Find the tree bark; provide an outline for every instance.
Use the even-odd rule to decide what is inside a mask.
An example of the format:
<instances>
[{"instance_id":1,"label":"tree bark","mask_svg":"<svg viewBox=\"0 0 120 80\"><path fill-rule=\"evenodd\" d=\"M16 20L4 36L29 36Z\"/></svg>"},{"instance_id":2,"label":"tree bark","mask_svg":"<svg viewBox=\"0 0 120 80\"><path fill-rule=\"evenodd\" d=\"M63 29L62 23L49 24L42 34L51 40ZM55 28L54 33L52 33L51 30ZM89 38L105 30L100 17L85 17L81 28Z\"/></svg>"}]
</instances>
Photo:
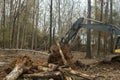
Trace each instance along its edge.
<instances>
[{"instance_id":1,"label":"tree bark","mask_svg":"<svg viewBox=\"0 0 120 80\"><path fill-rule=\"evenodd\" d=\"M100 45L101 41L101 32L99 30L98 35L98 43L97 54L98 58L100 55L101 43ZM103 0L101 0L101 10L100 21L102 21L103 15Z\"/></svg>"},{"instance_id":2,"label":"tree bark","mask_svg":"<svg viewBox=\"0 0 120 80\"><path fill-rule=\"evenodd\" d=\"M11 33L12 31L11 36L11 48L15 48L16 44L15 46L16 42L16 39L17 41L16 36L17 33L16 28L16 23L18 15L19 15L18 12L17 6L14 5L17 4L18 0L17 2L16 0L13 6L15 6L14 10L12 11L14 11L13 15L12 19L13 18L12 25L12 29Z\"/></svg>"},{"instance_id":3,"label":"tree bark","mask_svg":"<svg viewBox=\"0 0 120 80\"><path fill-rule=\"evenodd\" d=\"M16 45L16 49L20 48L19 47L19 43L20 31L20 15L18 15L17 22L17 28L18 26L17 31L17 36ZM19 5L18 10L18 14L20 14L21 2L21 0L19 0Z\"/></svg>"},{"instance_id":4,"label":"tree bark","mask_svg":"<svg viewBox=\"0 0 120 80\"><path fill-rule=\"evenodd\" d=\"M86 58L91 58L92 57L91 52L91 30L89 28L87 31L87 49ZM88 16L86 17L90 18L91 16L91 0L88 0ZM89 24L91 24L91 21L89 20L86 22Z\"/></svg>"},{"instance_id":5,"label":"tree bark","mask_svg":"<svg viewBox=\"0 0 120 80\"><path fill-rule=\"evenodd\" d=\"M20 49L22 49L24 44L23 45L25 38L25 33L26 27L24 23L23 30L21 41Z\"/></svg>"},{"instance_id":6,"label":"tree bark","mask_svg":"<svg viewBox=\"0 0 120 80\"><path fill-rule=\"evenodd\" d=\"M28 31L27 27L28 25L29 24L25 24L29 21L27 21L29 17L30 16L26 16L29 15L28 9L29 11L29 5L28 7L29 3L29 0L27 0L26 4L25 17L24 17L26 21L26 23L24 24L25 26L24 39L22 43L24 44L22 45L21 43L21 46L24 46L25 49L29 46L25 44L28 43L27 37Z\"/></svg>"},{"instance_id":7,"label":"tree bark","mask_svg":"<svg viewBox=\"0 0 120 80\"><path fill-rule=\"evenodd\" d=\"M49 48L50 48L52 44L52 0L51 0L50 11L50 35Z\"/></svg>"},{"instance_id":8,"label":"tree bark","mask_svg":"<svg viewBox=\"0 0 120 80\"><path fill-rule=\"evenodd\" d=\"M112 17L113 9L112 6L113 8L112 4L113 0L110 0L110 23L111 25L113 21ZM111 37L110 46L110 52L113 53L113 47L114 43L113 38L113 34L111 34L110 37Z\"/></svg>"},{"instance_id":9,"label":"tree bark","mask_svg":"<svg viewBox=\"0 0 120 80\"><path fill-rule=\"evenodd\" d=\"M108 8L108 1L106 2L105 11L105 23L108 23L108 11L109 13ZM104 53L107 54L107 46L108 42L107 41L107 36L105 32L104 39Z\"/></svg>"},{"instance_id":10,"label":"tree bark","mask_svg":"<svg viewBox=\"0 0 120 80\"><path fill-rule=\"evenodd\" d=\"M33 19L32 28L32 41L31 48L33 51L34 46L35 34L35 26L34 28L35 24L35 19L34 21L35 17L35 0L34 0L33 7L34 8L33 13L33 17L32 21Z\"/></svg>"},{"instance_id":11,"label":"tree bark","mask_svg":"<svg viewBox=\"0 0 120 80\"><path fill-rule=\"evenodd\" d=\"M2 19L3 17L2 26L3 31L2 36L3 36L2 43L2 47L5 48L5 1L7 0L4 0L3 4L3 8Z\"/></svg>"},{"instance_id":12,"label":"tree bark","mask_svg":"<svg viewBox=\"0 0 120 80\"><path fill-rule=\"evenodd\" d=\"M58 22L58 33L61 38L61 22L60 9L60 4L61 0L58 0L58 17L59 15Z\"/></svg>"},{"instance_id":13,"label":"tree bark","mask_svg":"<svg viewBox=\"0 0 120 80\"><path fill-rule=\"evenodd\" d=\"M55 71L57 72L43 72L30 74L25 74L24 77L29 78L33 78L37 77L38 78L47 79L57 77L61 75L61 72L59 71Z\"/></svg>"},{"instance_id":14,"label":"tree bark","mask_svg":"<svg viewBox=\"0 0 120 80\"><path fill-rule=\"evenodd\" d=\"M11 44L12 37L12 16L13 4L13 0L10 0L10 17L9 30L9 48L11 48L11 47L12 42Z\"/></svg>"},{"instance_id":15,"label":"tree bark","mask_svg":"<svg viewBox=\"0 0 120 80\"><path fill-rule=\"evenodd\" d=\"M37 38L38 38L37 31L38 27L39 23L38 25L39 21L39 2L40 4L39 0L38 0L37 4L36 7L37 5L36 9L38 13L36 13L36 21L35 34L35 50L37 50L37 41L38 43Z\"/></svg>"}]
</instances>

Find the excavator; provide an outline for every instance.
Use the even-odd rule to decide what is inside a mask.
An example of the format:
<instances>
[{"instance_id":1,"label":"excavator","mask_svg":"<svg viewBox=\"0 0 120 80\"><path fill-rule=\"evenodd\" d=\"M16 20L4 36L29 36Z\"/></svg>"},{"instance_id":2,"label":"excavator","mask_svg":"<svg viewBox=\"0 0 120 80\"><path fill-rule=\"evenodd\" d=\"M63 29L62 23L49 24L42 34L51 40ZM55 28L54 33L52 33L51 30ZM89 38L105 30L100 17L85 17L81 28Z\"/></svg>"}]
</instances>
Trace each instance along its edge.
<instances>
[{"instance_id":1,"label":"excavator","mask_svg":"<svg viewBox=\"0 0 120 80\"><path fill-rule=\"evenodd\" d=\"M120 27L116 26L109 24L111 25L107 24L104 24L99 21L94 20L90 19L88 20L94 21L100 23L98 24L85 24L83 23L84 19L85 18L81 18L77 19L69 30L66 34L64 38L61 39L60 43L60 47L68 64L70 67L71 65L71 68L75 69L75 65L74 65L70 56L69 57L70 53L70 50L69 45L75 38L79 30L82 28L92 29L100 31L108 32L112 34L115 34L117 36L116 41L116 43L114 47L114 53L120 53L120 35L119 37L120 33ZM63 65L63 62L61 58L58 46L54 45L52 45L50 51L51 49L52 54L50 54L48 61L48 63L52 63L60 65Z\"/></svg>"},{"instance_id":2,"label":"excavator","mask_svg":"<svg viewBox=\"0 0 120 80\"><path fill-rule=\"evenodd\" d=\"M70 29L66 34L66 35L61 41L61 43L64 43L69 44L70 42L70 41L74 40L74 39L76 36L79 30L82 28L92 29L105 32L108 32L117 36L116 39L115 43L116 43L114 47L114 53L120 53L120 27L112 25L107 24L103 24L102 22L95 20L91 19L87 19L95 22L98 22L100 24L84 24L83 22L84 18L79 18L73 25Z\"/></svg>"}]
</instances>

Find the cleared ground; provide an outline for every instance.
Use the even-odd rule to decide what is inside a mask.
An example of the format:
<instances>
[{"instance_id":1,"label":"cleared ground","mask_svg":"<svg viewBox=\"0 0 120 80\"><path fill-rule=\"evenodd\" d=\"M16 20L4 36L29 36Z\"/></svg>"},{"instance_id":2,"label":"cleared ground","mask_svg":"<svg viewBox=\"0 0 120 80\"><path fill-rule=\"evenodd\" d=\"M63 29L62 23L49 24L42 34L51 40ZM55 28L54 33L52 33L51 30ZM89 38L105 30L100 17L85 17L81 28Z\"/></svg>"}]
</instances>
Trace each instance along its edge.
<instances>
[{"instance_id":1,"label":"cleared ground","mask_svg":"<svg viewBox=\"0 0 120 80\"><path fill-rule=\"evenodd\" d=\"M92 59L85 59L85 53L83 52L72 52L73 54L73 61L76 62L78 60L82 63L84 64L82 65L78 63L77 64L78 70L82 72L90 75L94 75L99 76L99 79L97 76L97 79L95 80L120 80L120 62L118 61L113 61L111 62L106 64L101 62L101 63L97 63L100 61L101 61L102 57L101 59L96 58ZM3 71L4 71L5 66L11 62L18 56L22 55L26 55L30 57L31 57L32 60L35 61L47 62L48 56L49 55L44 54L36 53L28 51L0 51L0 77L1 79L4 75Z\"/></svg>"}]
</instances>

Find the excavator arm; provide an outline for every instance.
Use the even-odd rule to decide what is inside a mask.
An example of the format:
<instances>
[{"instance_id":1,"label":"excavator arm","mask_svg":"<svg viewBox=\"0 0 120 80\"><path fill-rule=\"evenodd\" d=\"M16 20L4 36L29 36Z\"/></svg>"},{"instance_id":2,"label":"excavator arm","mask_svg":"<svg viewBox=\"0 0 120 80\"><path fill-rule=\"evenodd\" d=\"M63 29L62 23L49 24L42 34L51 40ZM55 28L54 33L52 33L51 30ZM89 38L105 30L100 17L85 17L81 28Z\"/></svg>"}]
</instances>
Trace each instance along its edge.
<instances>
[{"instance_id":1,"label":"excavator arm","mask_svg":"<svg viewBox=\"0 0 120 80\"><path fill-rule=\"evenodd\" d=\"M83 24L83 22L84 18L79 18L72 26L68 32L67 31L66 35L63 40L60 41L63 43L69 43L71 39L72 40L73 40L78 32L80 28L81 30L81 28L94 29L95 30L108 32L113 34L120 35L120 28L116 26L104 24Z\"/></svg>"},{"instance_id":2,"label":"excavator arm","mask_svg":"<svg viewBox=\"0 0 120 80\"><path fill-rule=\"evenodd\" d=\"M82 26L80 26L84 19L85 18L79 18L72 26L66 34L66 36L64 37L65 38L60 41L63 43L67 43L68 44L70 40L74 39L76 35L81 27Z\"/></svg>"}]
</instances>

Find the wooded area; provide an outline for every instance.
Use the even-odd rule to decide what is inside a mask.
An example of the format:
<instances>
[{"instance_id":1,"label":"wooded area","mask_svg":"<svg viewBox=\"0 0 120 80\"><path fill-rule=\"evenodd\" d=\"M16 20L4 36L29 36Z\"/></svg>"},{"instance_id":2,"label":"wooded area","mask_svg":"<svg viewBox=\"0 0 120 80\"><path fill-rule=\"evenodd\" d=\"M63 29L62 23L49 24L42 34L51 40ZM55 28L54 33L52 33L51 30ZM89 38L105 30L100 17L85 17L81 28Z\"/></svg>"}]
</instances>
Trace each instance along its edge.
<instances>
[{"instance_id":1,"label":"wooded area","mask_svg":"<svg viewBox=\"0 0 120 80\"><path fill-rule=\"evenodd\" d=\"M88 14L87 9L87 1L85 4L85 1L73 1L75 0L67 1L62 1L58 0L54 1L40 0L2 0L0 1L1 11L0 9L1 15L1 24L0 33L1 39L0 37L1 48L14 48L18 49L19 48L24 49L47 50L54 40L54 38L61 37L59 38L63 37L68 30L76 19L76 18L81 17L80 15L87 17ZM116 24L119 25L119 9L120 11L119 5L119 1L117 0L111 1L113 0L92 0L92 2L88 2L89 3L88 6L89 15L88 17L93 18L94 18L103 22L104 23ZM93 30L91 33L92 36L93 34L93 38L91 39L97 47L99 44L97 52L99 54L101 50L100 49L104 48L106 50L107 47L110 47L110 44L109 46L105 46L105 44L104 44L110 37L108 33L101 32L97 33L99 32ZM81 33L82 34L86 35L86 30L82 30L84 31L80 31L77 37L80 37ZM94 37L95 36L98 36L98 40ZM108 45L110 41L111 40L109 40ZM90 40L89 36L88 39ZM90 33L90 32L91 31L87 32ZM76 43L72 44L75 45L75 44ZM92 50L89 48L88 48L88 49ZM50 37L49 35L50 32ZM91 0L87 0L89 1Z\"/></svg>"},{"instance_id":2,"label":"wooded area","mask_svg":"<svg viewBox=\"0 0 120 80\"><path fill-rule=\"evenodd\" d=\"M1 13L0 22L0 48L9 48L22 49L43 50L49 50L50 46L57 40L60 38L64 37L66 33L70 28L75 21L80 17L91 18L102 22L105 24L109 24L118 25L119 27L120 23L119 21L120 16L119 11L120 13L120 9L119 4L120 6L119 0L69 0L0 0L0 15ZM73 43L71 43L72 50L86 51L87 49L87 57L91 57L91 52L96 53L97 53L99 57L101 51L103 53L113 52L114 38L115 38L112 34L104 32L102 32L94 30L81 29L78 33ZM89 20L85 20L84 22L89 24L91 23ZM92 22L91 24L96 24L96 22ZM86 48L85 44L86 45L88 46ZM93 49L96 48L97 46L97 49Z\"/></svg>"}]
</instances>

